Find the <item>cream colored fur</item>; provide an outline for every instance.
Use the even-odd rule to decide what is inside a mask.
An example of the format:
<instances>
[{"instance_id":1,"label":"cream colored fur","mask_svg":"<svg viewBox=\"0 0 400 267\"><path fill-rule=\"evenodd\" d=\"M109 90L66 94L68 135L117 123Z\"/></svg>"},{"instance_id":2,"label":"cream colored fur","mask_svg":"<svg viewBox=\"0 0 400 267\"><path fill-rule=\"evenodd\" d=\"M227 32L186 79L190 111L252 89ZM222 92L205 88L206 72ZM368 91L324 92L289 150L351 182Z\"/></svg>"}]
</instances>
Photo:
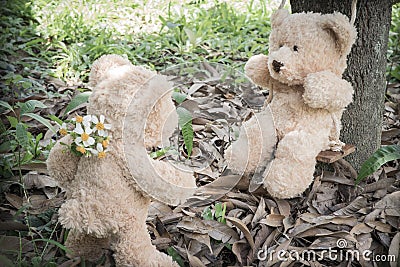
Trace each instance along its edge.
<instances>
[{"instance_id":1,"label":"cream colored fur","mask_svg":"<svg viewBox=\"0 0 400 267\"><path fill-rule=\"evenodd\" d=\"M312 182L316 161L316 157L320 151L328 149L340 150L343 144L339 139L340 129L340 120L344 109L352 101L353 89L350 83L341 78L346 66L346 61L356 37L356 29L350 23L347 17L339 13L323 15L316 13L307 13L289 14L285 9L280 9L273 14L271 20L272 29L269 42L269 55L257 55L250 58L245 67L246 75L256 84L262 87L269 88L273 96L270 106L273 116L278 139L277 148L273 162L264 179L264 186L272 196L280 198L292 198L303 192Z\"/></svg>"},{"instance_id":2,"label":"cream colored fur","mask_svg":"<svg viewBox=\"0 0 400 267\"><path fill-rule=\"evenodd\" d=\"M90 82L93 87L93 93L89 99L88 114L98 115L103 114L112 125L110 151L105 159L98 159L94 156L88 158L75 156L63 146L61 142L69 144L72 140L67 136L58 141L50 153L47 164L50 175L59 181L60 185L66 189L66 201L59 210L59 220L63 226L70 230L66 244L72 251L74 255L78 255L94 260L101 256L104 249L110 248L114 250L114 256L118 266L179 266L168 256L160 252L151 244L151 240L146 227L146 220L151 197L165 193L156 184L152 187L147 187L145 192L140 186L140 179L152 179L157 182L153 177L133 177L126 164L123 142L123 128L136 126L136 121L128 121L129 125L124 125L127 110L140 114L139 120L146 121L146 127L142 131L146 131L146 140L137 140L132 136L130 141L141 144L142 148L159 145L164 124L174 108L169 92L163 96L153 93L149 95L156 101L154 109L147 118L141 106L127 108L130 102L138 91L147 88L145 84L157 74L141 67L134 66L127 60L119 56L113 55L107 55L102 57L93 64L90 76ZM153 167L163 174L170 175L166 180L180 186L190 188L174 196L166 195L171 203L179 203L192 194L195 187L194 179L192 173L182 172L163 162L155 162ZM163 134L170 134L177 124L176 117L172 116L172 123L176 123L173 127L167 126ZM138 164L138 170L143 167Z\"/></svg>"}]
</instances>

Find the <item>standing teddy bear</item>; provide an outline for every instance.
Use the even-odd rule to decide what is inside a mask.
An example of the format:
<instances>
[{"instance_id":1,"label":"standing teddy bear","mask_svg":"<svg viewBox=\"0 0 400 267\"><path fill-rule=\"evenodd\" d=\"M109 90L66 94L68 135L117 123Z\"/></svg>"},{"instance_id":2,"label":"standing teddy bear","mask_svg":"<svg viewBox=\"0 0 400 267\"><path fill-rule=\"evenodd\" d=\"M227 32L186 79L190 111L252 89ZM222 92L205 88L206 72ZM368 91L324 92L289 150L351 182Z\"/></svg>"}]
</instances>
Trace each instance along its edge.
<instances>
[{"instance_id":1,"label":"standing teddy bear","mask_svg":"<svg viewBox=\"0 0 400 267\"><path fill-rule=\"evenodd\" d=\"M176 168L166 162L152 160L147 156L138 156L146 152L146 148L158 146L162 138L161 134L171 135L177 125L177 118L171 96L170 85L166 78L144 68L132 65L128 60L116 55L106 55L97 60L92 67L89 79L93 89L87 109L89 114L96 116L96 123L100 124L99 130L104 131L109 128L105 146L96 154L89 157L75 155L67 146L82 141L90 145L92 130L88 131L85 118L76 117L78 137L73 141L71 135L66 135L58 141L51 151L46 164L50 175L57 180L66 191L66 201L59 210L59 220L65 228L70 229L65 245L72 251L71 256L80 256L90 260L97 260L106 249L112 248L117 266L178 266L171 257L158 251L152 244L146 225L149 204L153 198L162 199L167 203L177 205L193 194L196 186L193 173ZM126 143L135 143L138 151L129 151L133 156L129 158L125 157ZM139 135L124 136L124 129L134 129L142 126L146 126L138 129ZM145 169L142 176L133 176L132 168L141 169L155 168L151 171ZM128 119L129 113L139 114L136 121ZM153 166L145 163L145 161L154 162ZM146 99L141 93L146 90ZM141 96L140 101L131 101ZM106 122L110 123L111 127L106 127ZM160 175L147 176L147 173ZM170 186L161 188L160 184ZM155 103L152 105L145 105L145 103Z\"/></svg>"},{"instance_id":2,"label":"standing teddy bear","mask_svg":"<svg viewBox=\"0 0 400 267\"><path fill-rule=\"evenodd\" d=\"M290 14L286 9L279 9L271 17L271 30L269 42L269 55L257 55L250 58L245 67L245 73L254 83L264 88L268 88L273 96L270 104L278 140L274 160L265 174L263 183L268 192L274 197L281 198L292 198L304 192L313 180L317 154L324 150L340 151L344 144L339 140L342 112L352 102L353 90L352 85L341 77L346 67L347 57L356 38L356 29L346 16L338 12L324 15L317 13L302 13Z\"/></svg>"}]
</instances>

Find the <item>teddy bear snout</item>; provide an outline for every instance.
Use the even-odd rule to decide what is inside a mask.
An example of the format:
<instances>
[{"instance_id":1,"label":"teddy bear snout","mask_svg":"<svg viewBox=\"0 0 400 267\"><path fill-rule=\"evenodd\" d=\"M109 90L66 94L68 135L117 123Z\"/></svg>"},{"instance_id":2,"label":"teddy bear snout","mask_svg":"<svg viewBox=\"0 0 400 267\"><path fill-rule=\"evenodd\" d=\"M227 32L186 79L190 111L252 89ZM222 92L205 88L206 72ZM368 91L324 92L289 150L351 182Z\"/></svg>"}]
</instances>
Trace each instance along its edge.
<instances>
[{"instance_id":1,"label":"teddy bear snout","mask_svg":"<svg viewBox=\"0 0 400 267\"><path fill-rule=\"evenodd\" d=\"M274 71L278 73L279 73L281 69L284 65L284 64L278 61L274 60L273 60L272 64L273 68Z\"/></svg>"}]
</instances>

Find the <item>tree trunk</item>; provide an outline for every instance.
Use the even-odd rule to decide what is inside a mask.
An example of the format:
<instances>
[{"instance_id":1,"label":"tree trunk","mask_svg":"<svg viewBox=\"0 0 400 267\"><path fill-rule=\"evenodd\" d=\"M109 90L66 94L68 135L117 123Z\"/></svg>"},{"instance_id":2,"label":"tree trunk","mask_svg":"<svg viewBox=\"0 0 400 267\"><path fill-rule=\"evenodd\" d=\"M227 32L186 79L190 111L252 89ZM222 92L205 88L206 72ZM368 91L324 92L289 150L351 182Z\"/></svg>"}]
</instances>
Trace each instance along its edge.
<instances>
[{"instance_id":1,"label":"tree trunk","mask_svg":"<svg viewBox=\"0 0 400 267\"><path fill-rule=\"evenodd\" d=\"M343 126L341 137L343 142L356 145L356 152L346 158L358 171L363 162L380 146L383 117L386 82L385 76L387 60L386 56L389 30L391 21L391 12L392 0L358 0L357 7L357 14L355 25L358 31L358 36L348 60L348 67L344 74L344 78L352 83L355 90L354 101L347 109L342 118ZM290 0L293 13L305 11L310 11L324 13L330 13L337 11L351 17L351 0Z\"/></svg>"}]
</instances>

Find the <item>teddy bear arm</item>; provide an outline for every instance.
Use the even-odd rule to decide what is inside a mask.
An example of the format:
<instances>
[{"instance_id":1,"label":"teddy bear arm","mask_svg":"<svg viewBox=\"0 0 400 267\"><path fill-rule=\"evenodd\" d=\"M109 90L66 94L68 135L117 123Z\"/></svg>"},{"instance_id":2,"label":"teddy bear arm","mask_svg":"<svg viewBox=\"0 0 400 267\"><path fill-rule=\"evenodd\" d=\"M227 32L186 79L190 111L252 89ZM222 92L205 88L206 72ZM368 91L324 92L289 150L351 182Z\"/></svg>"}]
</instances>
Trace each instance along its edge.
<instances>
[{"instance_id":1,"label":"teddy bear arm","mask_svg":"<svg viewBox=\"0 0 400 267\"><path fill-rule=\"evenodd\" d=\"M304 91L303 98L305 103L309 106L313 108L321 108L326 109L332 112L344 109L346 106L352 102L353 93L353 89L350 83L329 71L321 71L323 72L313 73L308 75L305 80L304 87Z\"/></svg>"},{"instance_id":2,"label":"teddy bear arm","mask_svg":"<svg viewBox=\"0 0 400 267\"><path fill-rule=\"evenodd\" d=\"M251 57L248 61L245 66L245 73L248 78L254 83L259 86L263 88L271 88L271 76L268 67L268 56L260 54L261 55L256 55Z\"/></svg>"},{"instance_id":3,"label":"teddy bear arm","mask_svg":"<svg viewBox=\"0 0 400 267\"><path fill-rule=\"evenodd\" d=\"M67 146L63 145L64 144L70 145L72 143L72 139L69 135L60 139L54 146L51 150L48 157L47 162L47 167L50 176L59 182L61 186L66 186L69 181L73 180L77 170L77 166L80 159L80 157L76 156L69 150Z\"/></svg>"}]
</instances>

